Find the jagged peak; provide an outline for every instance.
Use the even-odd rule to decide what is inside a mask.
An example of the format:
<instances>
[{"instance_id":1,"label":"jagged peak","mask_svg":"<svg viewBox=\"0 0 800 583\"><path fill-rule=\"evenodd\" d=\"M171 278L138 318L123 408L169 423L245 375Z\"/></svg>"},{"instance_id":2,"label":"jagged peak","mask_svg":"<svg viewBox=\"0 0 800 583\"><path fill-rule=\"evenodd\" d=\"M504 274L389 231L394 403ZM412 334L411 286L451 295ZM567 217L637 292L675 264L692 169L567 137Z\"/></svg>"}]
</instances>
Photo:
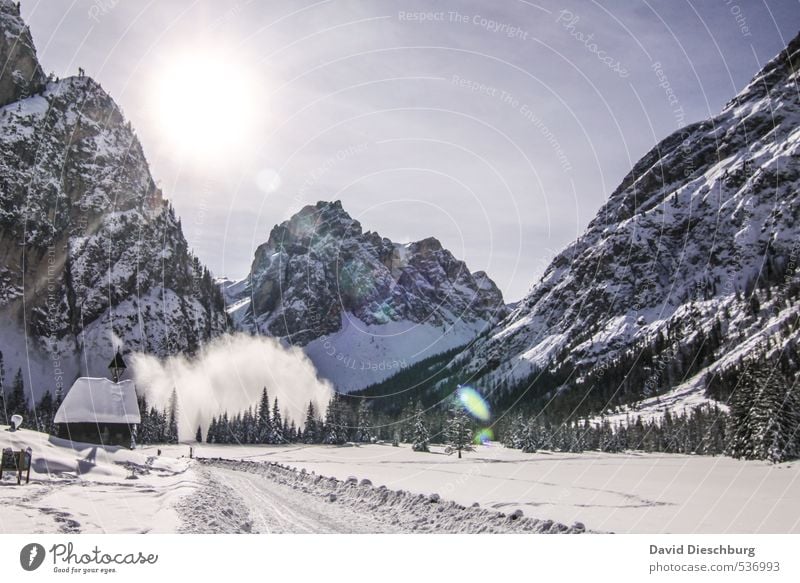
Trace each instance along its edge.
<instances>
[{"instance_id":1,"label":"jagged peak","mask_svg":"<svg viewBox=\"0 0 800 583\"><path fill-rule=\"evenodd\" d=\"M19 3L11 0L0 0L0 13L8 14L19 17L20 15L20 7Z\"/></svg>"},{"instance_id":2,"label":"jagged peak","mask_svg":"<svg viewBox=\"0 0 800 583\"><path fill-rule=\"evenodd\" d=\"M780 53L767 62L742 91L729 101L723 109L724 112L739 106L742 102L752 99L759 99L771 92L780 83L788 80L800 70L800 33L797 34Z\"/></svg>"},{"instance_id":3,"label":"jagged peak","mask_svg":"<svg viewBox=\"0 0 800 583\"><path fill-rule=\"evenodd\" d=\"M415 242L408 245L416 252L433 252L442 251L443 247L440 241L436 237L431 236Z\"/></svg>"},{"instance_id":4,"label":"jagged peak","mask_svg":"<svg viewBox=\"0 0 800 583\"><path fill-rule=\"evenodd\" d=\"M21 17L18 4L4 0L0 4L0 59L0 107L9 104L42 91L45 87L46 79L37 58L34 44L29 29Z\"/></svg>"}]
</instances>

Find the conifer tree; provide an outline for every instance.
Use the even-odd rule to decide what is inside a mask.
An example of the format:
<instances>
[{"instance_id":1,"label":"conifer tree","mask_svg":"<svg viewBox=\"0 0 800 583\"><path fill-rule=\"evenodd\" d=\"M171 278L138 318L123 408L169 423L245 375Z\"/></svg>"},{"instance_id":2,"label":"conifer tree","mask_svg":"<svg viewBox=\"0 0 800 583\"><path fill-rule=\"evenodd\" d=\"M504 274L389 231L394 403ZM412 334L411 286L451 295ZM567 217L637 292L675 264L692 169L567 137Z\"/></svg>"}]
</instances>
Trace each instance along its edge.
<instances>
[{"instance_id":1,"label":"conifer tree","mask_svg":"<svg viewBox=\"0 0 800 583\"><path fill-rule=\"evenodd\" d=\"M264 386L261 396L258 408L257 433L257 443L269 443L272 438L272 424L270 412L270 404L267 390Z\"/></svg>"},{"instance_id":2,"label":"conifer tree","mask_svg":"<svg viewBox=\"0 0 800 583\"><path fill-rule=\"evenodd\" d=\"M470 425L470 421L466 412L461 405L455 405L451 411L451 416L447 428L447 435L448 445L454 450L458 452L458 458L462 458L462 451L471 451L472 433Z\"/></svg>"},{"instance_id":3,"label":"conifer tree","mask_svg":"<svg viewBox=\"0 0 800 583\"><path fill-rule=\"evenodd\" d=\"M416 405L414 419L414 428L412 450L419 452L430 452L429 447L430 437L428 429L425 423L424 412L421 403L418 401Z\"/></svg>"},{"instance_id":4,"label":"conifer tree","mask_svg":"<svg viewBox=\"0 0 800 583\"><path fill-rule=\"evenodd\" d=\"M35 409L35 425L38 432L51 433L53 428L53 421L55 413L52 394L48 389L40 400Z\"/></svg>"},{"instance_id":5,"label":"conifer tree","mask_svg":"<svg viewBox=\"0 0 800 583\"><path fill-rule=\"evenodd\" d=\"M757 390L751 413L752 433L752 457L778 463L797 457L797 434L800 429L800 412L795 392L787 378L777 369L763 372L764 382Z\"/></svg>"},{"instance_id":6,"label":"conifer tree","mask_svg":"<svg viewBox=\"0 0 800 583\"><path fill-rule=\"evenodd\" d=\"M274 443L285 443L283 425L277 397L274 400L272 415L272 426L273 436L271 442Z\"/></svg>"},{"instance_id":7,"label":"conifer tree","mask_svg":"<svg viewBox=\"0 0 800 583\"><path fill-rule=\"evenodd\" d=\"M362 443L368 443L372 441L373 436L372 431L371 414L371 410L366 400L361 399L357 411L356 433L355 440Z\"/></svg>"},{"instance_id":8,"label":"conifer tree","mask_svg":"<svg viewBox=\"0 0 800 583\"><path fill-rule=\"evenodd\" d=\"M319 433L316 409L312 401L309 401L306 416L304 428L303 432L304 442L308 444L319 442Z\"/></svg>"},{"instance_id":9,"label":"conifer tree","mask_svg":"<svg viewBox=\"0 0 800 583\"><path fill-rule=\"evenodd\" d=\"M7 400L7 416L9 420L13 414L27 415L28 411L28 405L27 398L24 391L24 385L21 367L17 372L13 381L11 393Z\"/></svg>"},{"instance_id":10,"label":"conifer tree","mask_svg":"<svg viewBox=\"0 0 800 583\"><path fill-rule=\"evenodd\" d=\"M345 428L343 426L343 418L341 404L341 400L338 393L334 393L330 401L326 412L326 416L324 424L324 432L325 436L323 442L327 444L342 444L346 442Z\"/></svg>"},{"instance_id":11,"label":"conifer tree","mask_svg":"<svg viewBox=\"0 0 800 583\"><path fill-rule=\"evenodd\" d=\"M3 354L0 350L0 424L7 425L9 424L9 417L7 409L7 401L5 391L5 371Z\"/></svg>"},{"instance_id":12,"label":"conifer tree","mask_svg":"<svg viewBox=\"0 0 800 583\"><path fill-rule=\"evenodd\" d=\"M538 425L536 419L530 419L525 426L520 439L520 449L525 453L535 453L539 445Z\"/></svg>"},{"instance_id":13,"label":"conifer tree","mask_svg":"<svg viewBox=\"0 0 800 583\"><path fill-rule=\"evenodd\" d=\"M164 441L168 443L178 443L178 401L177 392L174 387L170 397L170 399L167 414L167 419L165 431L165 437Z\"/></svg>"},{"instance_id":14,"label":"conifer tree","mask_svg":"<svg viewBox=\"0 0 800 583\"><path fill-rule=\"evenodd\" d=\"M212 416L206 435L206 443L217 443L217 420L216 416Z\"/></svg>"},{"instance_id":15,"label":"conifer tree","mask_svg":"<svg viewBox=\"0 0 800 583\"><path fill-rule=\"evenodd\" d=\"M758 457L755 449L756 421L754 417L754 407L757 395L761 393L762 388L768 381L769 373L762 362L753 362L746 366L731 396L729 426L730 441L728 447L730 455L735 458L754 459Z\"/></svg>"}]
</instances>

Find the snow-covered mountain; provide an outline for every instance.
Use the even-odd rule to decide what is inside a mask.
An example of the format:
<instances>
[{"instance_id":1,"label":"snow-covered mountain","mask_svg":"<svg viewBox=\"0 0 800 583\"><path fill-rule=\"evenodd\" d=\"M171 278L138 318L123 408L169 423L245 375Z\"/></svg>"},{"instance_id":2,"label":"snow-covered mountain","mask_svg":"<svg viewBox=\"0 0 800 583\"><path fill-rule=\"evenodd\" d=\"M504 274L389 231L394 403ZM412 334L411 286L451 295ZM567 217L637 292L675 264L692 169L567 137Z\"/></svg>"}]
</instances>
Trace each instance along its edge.
<instances>
[{"instance_id":1,"label":"snow-covered mountain","mask_svg":"<svg viewBox=\"0 0 800 583\"><path fill-rule=\"evenodd\" d=\"M226 329L223 300L209 273L189 251L178 219L153 180L138 138L111 97L93 79L83 76L58 80L42 76L30 35L14 2L0 0L0 63L6 64L0 77L0 281L0 345L7 372L23 367L27 389L36 393L68 386L80 372L104 376L116 342L122 341L127 350L140 350L162 355L195 349L200 342Z\"/></svg>"},{"instance_id":2,"label":"snow-covered mountain","mask_svg":"<svg viewBox=\"0 0 800 583\"><path fill-rule=\"evenodd\" d=\"M800 96L798 90L800 40L798 36L751 81L716 117L687 126L664 139L634 166L579 239L555 258L539 282L505 320L450 365L488 392L539 395L545 404L552 396L570 396L576 406L593 400L593 411L661 394L648 402L681 406L702 403L708 393L724 397L726 388L715 385L738 360L755 352L768 352L797 370L798 286L797 264L800 247Z\"/></svg>"},{"instance_id":3,"label":"snow-covered mountain","mask_svg":"<svg viewBox=\"0 0 800 583\"><path fill-rule=\"evenodd\" d=\"M484 272L472 273L434 238L406 244L395 243L373 232L364 232L359 222L348 215L339 201L306 206L290 219L273 228L267 241L257 248L249 276L240 282L220 281L232 321L238 329L279 337L286 343L303 346L321 374L342 391L364 388L419 360L465 344L508 314L500 290Z\"/></svg>"}]
</instances>

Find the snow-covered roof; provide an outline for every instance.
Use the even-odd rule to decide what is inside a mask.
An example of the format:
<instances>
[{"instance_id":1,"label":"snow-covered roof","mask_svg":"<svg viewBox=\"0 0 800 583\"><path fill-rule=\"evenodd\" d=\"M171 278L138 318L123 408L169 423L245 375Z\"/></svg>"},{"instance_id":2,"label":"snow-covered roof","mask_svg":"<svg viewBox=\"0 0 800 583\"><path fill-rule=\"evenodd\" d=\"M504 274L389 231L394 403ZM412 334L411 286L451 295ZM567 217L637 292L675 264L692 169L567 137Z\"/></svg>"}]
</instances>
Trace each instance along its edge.
<instances>
[{"instance_id":1,"label":"snow-covered roof","mask_svg":"<svg viewBox=\"0 0 800 583\"><path fill-rule=\"evenodd\" d=\"M115 383L105 378L80 377L74 383L66 395L55 417L55 423L116 423L137 424L141 422L134 382L130 380L125 380Z\"/></svg>"}]
</instances>

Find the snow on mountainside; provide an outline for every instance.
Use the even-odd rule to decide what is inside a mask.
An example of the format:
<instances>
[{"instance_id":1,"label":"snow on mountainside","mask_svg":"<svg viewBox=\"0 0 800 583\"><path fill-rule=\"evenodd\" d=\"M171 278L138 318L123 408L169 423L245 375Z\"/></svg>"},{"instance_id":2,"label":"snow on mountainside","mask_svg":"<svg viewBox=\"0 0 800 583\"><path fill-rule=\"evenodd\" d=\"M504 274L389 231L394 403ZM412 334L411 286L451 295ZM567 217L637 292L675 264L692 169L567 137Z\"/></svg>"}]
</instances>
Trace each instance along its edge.
<instances>
[{"instance_id":1,"label":"snow on mountainside","mask_svg":"<svg viewBox=\"0 0 800 583\"><path fill-rule=\"evenodd\" d=\"M703 402L708 382L757 349L784 358L797 371L798 278L797 272L800 226L800 98L798 94L799 36L714 118L687 126L666 138L636 164L578 240L556 257L540 280L507 319L450 364L488 391L520 393L541 371L558 372L559 395L578 385L586 395L605 384L599 408L651 397L648 403L653 409L664 405L654 396L672 389L671 407Z\"/></svg>"},{"instance_id":2,"label":"snow on mountainside","mask_svg":"<svg viewBox=\"0 0 800 583\"><path fill-rule=\"evenodd\" d=\"M44 88L45 76L37 60L34 46L29 29L20 17L18 4L9 0L0 0L0 54L0 107L39 92Z\"/></svg>"},{"instance_id":3,"label":"snow on mountainside","mask_svg":"<svg viewBox=\"0 0 800 583\"><path fill-rule=\"evenodd\" d=\"M406 244L395 243L372 232L363 232L360 223L349 216L339 201L311 204L271 231L268 241L257 248L249 277L239 282L220 281L231 318L237 329L279 337L287 343L302 345L322 376L331 380L341 392L362 388L424 358L466 344L487 327L508 314L500 291L484 272L472 273L434 238Z\"/></svg>"},{"instance_id":4,"label":"snow on mountainside","mask_svg":"<svg viewBox=\"0 0 800 583\"><path fill-rule=\"evenodd\" d=\"M19 99L0 107L0 327L0 345L7 372L23 367L27 390L36 393L68 387L78 373L104 375L118 338L127 348L163 355L195 349L200 342L226 329L223 301L207 270L190 254L178 219L155 185L138 139L112 98L92 79L81 76L47 82L37 94L18 93ZM24 31L28 59L36 59L32 43L15 6L3 1L0 5L0 20L7 48L9 36ZM0 88L5 87L9 70L4 68ZM39 68L29 63L19 71Z\"/></svg>"}]
</instances>

